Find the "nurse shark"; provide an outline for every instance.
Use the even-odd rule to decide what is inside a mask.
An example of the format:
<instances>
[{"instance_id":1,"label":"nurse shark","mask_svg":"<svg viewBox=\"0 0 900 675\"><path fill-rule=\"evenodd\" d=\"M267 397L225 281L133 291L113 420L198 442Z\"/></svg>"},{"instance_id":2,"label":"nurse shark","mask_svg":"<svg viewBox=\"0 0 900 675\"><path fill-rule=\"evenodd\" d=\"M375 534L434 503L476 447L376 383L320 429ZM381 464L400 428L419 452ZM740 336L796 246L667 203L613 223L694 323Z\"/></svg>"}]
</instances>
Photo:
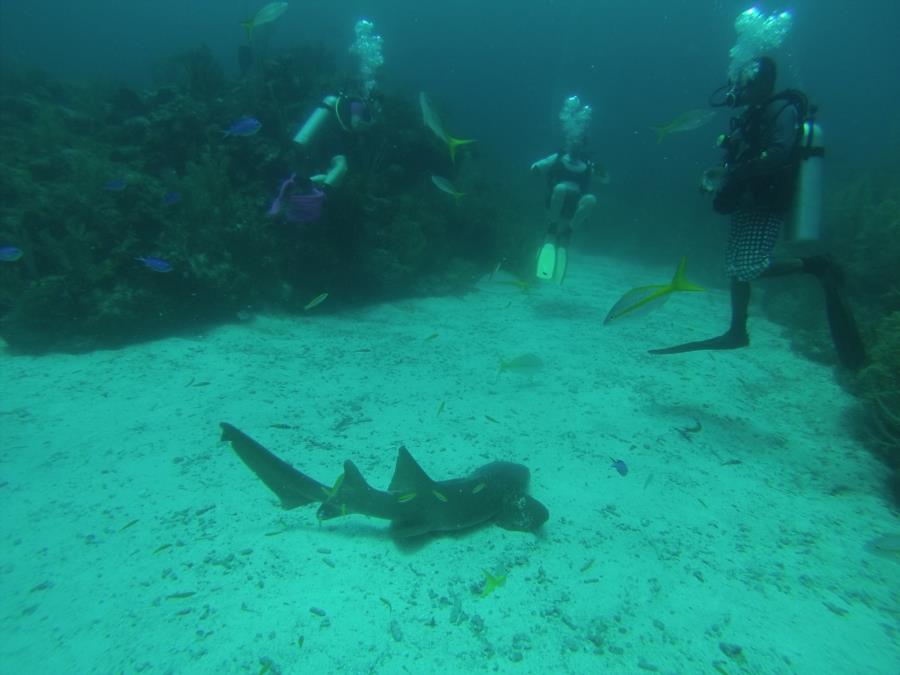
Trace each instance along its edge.
<instances>
[{"instance_id":1,"label":"nurse shark","mask_svg":"<svg viewBox=\"0 0 900 675\"><path fill-rule=\"evenodd\" d=\"M465 477L436 482L426 474L404 446L399 449L394 473L386 492L371 487L353 462L345 460L342 474L332 487L320 483L294 468L231 424L221 422L222 440L227 441L242 460L280 500L283 509L292 509L312 503L320 503L316 516L322 521L356 513L390 521L390 533L395 539L406 540L431 534L450 533L493 523L507 530L535 532L548 520L549 513L546 507L528 494L529 469L523 465L509 462L492 462L477 469Z\"/></svg>"}]
</instances>

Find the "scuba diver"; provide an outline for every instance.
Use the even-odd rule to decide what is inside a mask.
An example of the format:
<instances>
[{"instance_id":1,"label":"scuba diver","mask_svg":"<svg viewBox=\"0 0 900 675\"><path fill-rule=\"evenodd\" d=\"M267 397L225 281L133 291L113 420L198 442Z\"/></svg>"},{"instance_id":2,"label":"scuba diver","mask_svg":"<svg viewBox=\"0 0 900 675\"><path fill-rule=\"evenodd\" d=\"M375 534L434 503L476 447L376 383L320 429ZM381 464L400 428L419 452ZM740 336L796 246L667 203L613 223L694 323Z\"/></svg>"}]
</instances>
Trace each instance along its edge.
<instances>
[{"instance_id":1,"label":"scuba diver","mask_svg":"<svg viewBox=\"0 0 900 675\"><path fill-rule=\"evenodd\" d=\"M592 109L587 105L582 106L577 95L567 98L559 115L563 130L565 145L563 149L531 164L531 172L547 175L547 193L548 223L545 241L538 254L536 274L538 278L563 283L567 266L567 251L573 230L579 227L588 217L596 205L596 196L590 193L592 179L597 173L594 164L587 157L584 149L586 132L591 118ZM601 181L608 182L604 175L600 175Z\"/></svg>"},{"instance_id":2,"label":"scuba diver","mask_svg":"<svg viewBox=\"0 0 900 675\"><path fill-rule=\"evenodd\" d=\"M372 126L376 120L373 111L378 108L374 98L366 99L339 95L325 97L295 135L293 140L303 151L302 164L321 165L328 162L326 171L300 179L294 172L283 183L267 215L274 216L283 212L288 221L302 224L317 220L321 215L324 202L328 194L342 184L348 171L347 155L352 137Z\"/></svg>"},{"instance_id":3,"label":"scuba diver","mask_svg":"<svg viewBox=\"0 0 900 675\"><path fill-rule=\"evenodd\" d=\"M295 135L293 140L309 153L314 142L327 134L331 136L331 140L334 145L343 145L349 137L369 129L374 124L376 113L380 108L376 98L371 96L364 98L341 94L326 96ZM344 179L347 169L346 150L331 157L329 169L326 173L311 176L310 180L313 184L326 188L338 187Z\"/></svg>"},{"instance_id":4,"label":"scuba diver","mask_svg":"<svg viewBox=\"0 0 900 675\"><path fill-rule=\"evenodd\" d=\"M701 350L735 349L748 346L750 341L746 326L752 281L756 279L806 273L818 278L824 290L828 323L840 362L849 369L858 370L865 362L865 351L855 320L844 296L841 272L828 256L820 256L775 260L771 254L792 208L821 204L821 184L815 192L815 201L807 193L798 201L797 189L804 163L822 158L824 150L815 137L817 128L812 119L813 110L802 91L788 90L775 94L776 66L771 58L763 56L753 59L743 66L737 78L715 92L710 102L714 106L745 107L744 112L732 119L730 133L719 137L719 145L725 152L721 181L715 191L713 206L716 213L731 215L725 267L731 280L731 323L727 332L718 337L650 351L654 354L670 354ZM796 228L805 215L795 208L792 225ZM701 186L714 189L705 176ZM712 100L724 90L724 99ZM818 208L810 208L818 219Z\"/></svg>"},{"instance_id":5,"label":"scuba diver","mask_svg":"<svg viewBox=\"0 0 900 675\"><path fill-rule=\"evenodd\" d=\"M383 63L381 35L376 35L373 22L361 19L355 25L356 40L349 50L359 57L358 78L360 95L356 96L341 94L325 96L296 133L293 140L299 146L304 164L322 168L328 162L325 171L298 180L295 173L282 182L280 190L269 211L269 215L275 215L285 209L287 220L304 223L317 219L321 213L323 203L329 192L339 187L345 179L349 166L347 156L356 145L360 135L374 125L381 112L380 98L374 91L377 85L375 75Z\"/></svg>"}]
</instances>

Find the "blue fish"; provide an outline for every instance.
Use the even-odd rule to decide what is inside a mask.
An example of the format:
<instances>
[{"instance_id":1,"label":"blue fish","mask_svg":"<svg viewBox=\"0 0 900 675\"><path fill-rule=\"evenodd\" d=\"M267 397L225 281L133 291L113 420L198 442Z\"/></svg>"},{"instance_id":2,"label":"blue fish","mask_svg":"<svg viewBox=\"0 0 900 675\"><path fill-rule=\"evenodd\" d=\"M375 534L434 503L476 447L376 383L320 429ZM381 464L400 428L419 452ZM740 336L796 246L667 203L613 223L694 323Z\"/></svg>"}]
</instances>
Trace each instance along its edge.
<instances>
[{"instance_id":1,"label":"blue fish","mask_svg":"<svg viewBox=\"0 0 900 675\"><path fill-rule=\"evenodd\" d=\"M232 124L224 133L224 137L233 136L244 137L252 135L259 131L262 125L255 117L243 117Z\"/></svg>"},{"instance_id":2,"label":"blue fish","mask_svg":"<svg viewBox=\"0 0 900 675\"><path fill-rule=\"evenodd\" d=\"M182 196L180 192L174 191L169 191L164 195L163 200L164 205L171 206L176 204L181 201Z\"/></svg>"},{"instance_id":3,"label":"blue fish","mask_svg":"<svg viewBox=\"0 0 900 675\"><path fill-rule=\"evenodd\" d=\"M127 186L127 181L123 178L114 178L107 181L104 185L104 189L111 191L120 191L124 190Z\"/></svg>"},{"instance_id":4,"label":"blue fish","mask_svg":"<svg viewBox=\"0 0 900 675\"><path fill-rule=\"evenodd\" d=\"M147 256L143 257L137 257L136 260L142 262L147 267L155 272L164 273L168 273L173 269L170 263L161 258L152 256Z\"/></svg>"},{"instance_id":5,"label":"blue fish","mask_svg":"<svg viewBox=\"0 0 900 675\"><path fill-rule=\"evenodd\" d=\"M628 474L629 470L626 464L623 460L619 459L614 459L610 457L611 462L611 467L615 468L620 475L624 477Z\"/></svg>"},{"instance_id":6,"label":"blue fish","mask_svg":"<svg viewBox=\"0 0 900 675\"><path fill-rule=\"evenodd\" d=\"M11 246L0 246L0 261L5 262L13 262L19 260L23 255L23 251L17 247Z\"/></svg>"}]
</instances>

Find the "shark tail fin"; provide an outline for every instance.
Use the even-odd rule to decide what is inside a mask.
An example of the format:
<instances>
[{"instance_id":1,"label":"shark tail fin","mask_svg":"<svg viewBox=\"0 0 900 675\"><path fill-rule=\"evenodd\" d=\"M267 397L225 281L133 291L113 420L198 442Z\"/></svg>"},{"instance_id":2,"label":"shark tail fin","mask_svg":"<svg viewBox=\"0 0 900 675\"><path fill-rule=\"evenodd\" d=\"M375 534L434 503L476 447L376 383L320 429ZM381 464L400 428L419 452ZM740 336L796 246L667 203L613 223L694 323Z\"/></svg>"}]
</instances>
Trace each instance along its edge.
<instances>
[{"instance_id":1,"label":"shark tail fin","mask_svg":"<svg viewBox=\"0 0 900 675\"><path fill-rule=\"evenodd\" d=\"M649 128L657 133L657 144L660 144L669 133L668 128L664 126L660 127L656 126L652 126Z\"/></svg>"},{"instance_id":2,"label":"shark tail fin","mask_svg":"<svg viewBox=\"0 0 900 675\"><path fill-rule=\"evenodd\" d=\"M282 508L291 509L314 502L324 501L328 494L328 488L297 470L273 454L253 439L232 425L222 422L222 440L230 443L234 451L241 459L267 486L280 500Z\"/></svg>"},{"instance_id":3,"label":"shark tail fin","mask_svg":"<svg viewBox=\"0 0 900 675\"><path fill-rule=\"evenodd\" d=\"M686 257L682 257L679 263L671 283L672 290L677 291L691 292L704 291L705 289L688 281L686 275Z\"/></svg>"},{"instance_id":4,"label":"shark tail fin","mask_svg":"<svg viewBox=\"0 0 900 675\"><path fill-rule=\"evenodd\" d=\"M452 162L455 162L456 153L459 146L470 144L477 141L474 139L463 139L455 138L447 134L446 138Z\"/></svg>"}]
</instances>

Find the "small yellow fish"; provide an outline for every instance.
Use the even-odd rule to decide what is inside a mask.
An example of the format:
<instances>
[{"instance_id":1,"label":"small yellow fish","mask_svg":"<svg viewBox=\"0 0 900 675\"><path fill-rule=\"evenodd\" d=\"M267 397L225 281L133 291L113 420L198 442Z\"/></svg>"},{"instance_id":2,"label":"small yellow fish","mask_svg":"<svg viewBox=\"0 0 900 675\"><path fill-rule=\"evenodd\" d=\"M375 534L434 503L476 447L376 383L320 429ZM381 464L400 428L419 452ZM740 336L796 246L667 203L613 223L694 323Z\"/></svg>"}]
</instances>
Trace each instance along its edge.
<instances>
[{"instance_id":1,"label":"small yellow fish","mask_svg":"<svg viewBox=\"0 0 900 675\"><path fill-rule=\"evenodd\" d=\"M254 28L274 21L280 17L288 8L288 2L270 2L259 10L252 18L241 23L245 29L248 42L251 40Z\"/></svg>"},{"instance_id":2,"label":"small yellow fish","mask_svg":"<svg viewBox=\"0 0 900 675\"><path fill-rule=\"evenodd\" d=\"M526 353L508 360L501 360L499 368L499 373L510 372L515 372L525 374L532 375L538 371L543 367L544 363L537 355L530 353Z\"/></svg>"},{"instance_id":3,"label":"small yellow fish","mask_svg":"<svg viewBox=\"0 0 900 675\"><path fill-rule=\"evenodd\" d=\"M527 294L532 290L533 286L530 281L523 279L501 267L503 262L500 262L490 274L486 275L477 282L477 287L481 290L494 293L516 293Z\"/></svg>"},{"instance_id":4,"label":"small yellow fish","mask_svg":"<svg viewBox=\"0 0 900 675\"><path fill-rule=\"evenodd\" d=\"M442 400L439 405L437 409L436 416L440 416L444 410L445 408L445 401Z\"/></svg>"},{"instance_id":5,"label":"small yellow fish","mask_svg":"<svg viewBox=\"0 0 900 675\"><path fill-rule=\"evenodd\" d=\"M482 570L485 577L484 587L481 593L481 597L484 598L491 594L496 589L505 585L507 574L499 574L495 575L487 570Z\"/></svg>"},{"instance_id":6,"label":"small yellow fish","mask_svg":"<svg viewBox=\"0 0 900 675\"><path fill-rule=\"evenodd\" d=\"M693 109L683 113L667 124L650 127L658 134L657 143L661 143L669 134L691 131L699 128L705 125L713 119L716 115L716 111L705 109Z\"/></svg>"},{"instance_id":7,"label":"small yellow fish","mask_svg":"<svg viewBox=\"0 0 900 675\"><path fill-rule=\"evenodd\" d=\"M322 293L309 301L304 307L304 312L314 308L319 305L323 302L328 298L328 293Z\"/></svg>"},{"instance_id":8,"label":"small yellow fish","mask_svg":"<svg viewBox=\"0 0 900 675\"><path fill-rule=\"evenodd\" d=\"M452 137L445 129L429 98L424 92L420 92L419 97L419 102L424 124L433 132L435 136L447 145L450 154L451 162L454 162L458 146L474 143L475 139L463 139Z\"/></svg>"},{"instance_id":9,"label":"small yellow fish","mask_svg":"<svg viewBox=\"0 0 900 675\"><path fill-rule=\"evenodd\" d=\"M457 200L461 197L465 195L465 193L457 191L451 181L446 178L432 174L431 179L432 183L440 190L451 195Z\"/></svg>"},{"instance_id":10,"label":"small yellow fish","mask_svg":"<svg viewBox=\"0 0 900 675\"><path fill-rule=\"evenodd\" d=\"M644 286L632 289L622 296L611 309L604 320L604 325L623 317L638 316L662 305L676 292L697 292L704 291L704 289L688 281L686 277L686 258L682 257L672 280L667 284Z\"/></svg>"}]
</instances>

